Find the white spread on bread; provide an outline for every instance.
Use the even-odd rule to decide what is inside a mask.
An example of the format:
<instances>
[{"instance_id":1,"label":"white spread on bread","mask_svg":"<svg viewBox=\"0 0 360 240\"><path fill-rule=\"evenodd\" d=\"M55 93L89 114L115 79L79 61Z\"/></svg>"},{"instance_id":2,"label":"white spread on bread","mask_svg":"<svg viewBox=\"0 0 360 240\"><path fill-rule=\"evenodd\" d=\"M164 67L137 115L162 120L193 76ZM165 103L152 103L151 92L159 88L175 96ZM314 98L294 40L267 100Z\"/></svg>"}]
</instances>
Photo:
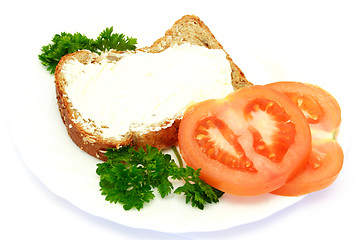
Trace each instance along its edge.
<instances>
[{"instance_id":1,"label":"white spread on bread","mask_svg":"<svg viewBox=\"0 0 360 240\"><path fill-rule=\"evenodd\" d=\"M63 73L67 82L66 93L73 106L81 114L83 119L91 119L98 126L102 126L102 136L120 138L129 131L156 131L171 125L177 118L181 118L186 108L193 103L214 98L222 98L234 90L231 84L231 68L224 51L219 49L209 49L205 47L184 44L173 46L160 53L130 52L117 55L122 58L117 61L109 61L105 52L100 63L84 64L75 59L67 61L63 68Z\"/></svg>"}]
</instances>

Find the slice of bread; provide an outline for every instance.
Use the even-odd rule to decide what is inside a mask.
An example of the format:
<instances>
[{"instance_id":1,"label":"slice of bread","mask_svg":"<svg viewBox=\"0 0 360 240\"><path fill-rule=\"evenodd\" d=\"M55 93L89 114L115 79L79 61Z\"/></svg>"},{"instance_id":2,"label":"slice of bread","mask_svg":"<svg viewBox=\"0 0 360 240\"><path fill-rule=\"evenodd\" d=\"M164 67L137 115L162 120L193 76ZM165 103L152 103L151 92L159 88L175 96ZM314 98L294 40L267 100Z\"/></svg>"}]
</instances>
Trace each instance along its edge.
<instances>
[{"instance_id":1,"label":"slice of bread","mask_svg":"<svg viewBox=\"0 0 360 240\"><path fill-rule=\"evenodd\" d=\"M169 147L177 143L178 128L181 120L181 116L169 116L168 120L154 123L154 127L140 131L134 131L130 130L125 133L119 138L104 136L103 129L107 126L100 126L91 119L82 118L82 113L73 107L72 101L69 97L66 88L68 81L65 76L64 71L66 64L70 61L76 60L82 64L86 65L99 63L104 60L111 62L121 61L122 55L130 52L121 52L111 51L101 55L84 50L63 56L56 69L55 78L56 90L58 105L62 119L73 142L86 152L93 156L102 160L106 160L105 153L107 148L118 148L125 145L131 145L139 148L148 144L161 149ZM244 74L225 51L222 46L215 38L208 28L197 16L191 15L186 15L174 23L172 27L166 31L165 35L156 41L149 47L145 47L132 52L134 54L142 52L149 53L159 53L176 45L178 46L186 43L195 46L202 46L211 49L221 49L226 54L226 58L230 64L231 70L231 83L234 90L252 84L246 79Z\"/></svg>"}]
</instances>

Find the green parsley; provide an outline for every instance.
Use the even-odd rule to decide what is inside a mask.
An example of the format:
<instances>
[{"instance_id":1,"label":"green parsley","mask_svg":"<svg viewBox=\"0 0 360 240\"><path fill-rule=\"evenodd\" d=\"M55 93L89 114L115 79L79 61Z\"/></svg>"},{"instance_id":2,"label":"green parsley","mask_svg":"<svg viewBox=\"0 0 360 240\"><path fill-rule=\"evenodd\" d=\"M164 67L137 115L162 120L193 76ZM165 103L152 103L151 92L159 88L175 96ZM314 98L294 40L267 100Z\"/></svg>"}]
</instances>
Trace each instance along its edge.
<instances>
[{"instance_id":1,"label":"green parsley","mask_svg":"<svg viewBox=\"0 0 360 240\"><path fill-rule=\"evenodd\" d=\"M136 50L137 38L128 37L123 34L113 33L113 26L102 31L96 39L91 39L82 34L78 33L72 34L63 32L54 36L51 44L46 45L42 46L41 51L42 52L38 57L41 62L47 69L52 75L55 71L56 67L62 56L71 53L81 50L86 49L99 54L103 51L114 49L119 51L130 50Z\"/></svg>"},{"instance_id":2,"label":"green parsley","mask_svg":"<svg viewBox=\"0 0 360 240\"><path fill-rule=\"evenodd\" d=\"M105 199L112 203L121 203L126 211L135 208L140 211L146 202L148 203L155 198L154 191L156 188L162 199L172 193L185 195L186 203L190 202L192 206L203 210L206 203L216 203L224 193L212 187L199 178L200 173L200 169L196 170L189 166L183 167L178 166L169 154L164 154L155 147L146 146L146 151L143 149L136 150L132 147L126 146L119 149L108 149L106 154L107 162L97 164L97 168L96 172L100 177L100 188L101 194L106 196ZM170 179L183 181L185 183L173 191L174 187ZM174 148L176 154L178 154L176 148Z\"/></svg>"}]
</instances>

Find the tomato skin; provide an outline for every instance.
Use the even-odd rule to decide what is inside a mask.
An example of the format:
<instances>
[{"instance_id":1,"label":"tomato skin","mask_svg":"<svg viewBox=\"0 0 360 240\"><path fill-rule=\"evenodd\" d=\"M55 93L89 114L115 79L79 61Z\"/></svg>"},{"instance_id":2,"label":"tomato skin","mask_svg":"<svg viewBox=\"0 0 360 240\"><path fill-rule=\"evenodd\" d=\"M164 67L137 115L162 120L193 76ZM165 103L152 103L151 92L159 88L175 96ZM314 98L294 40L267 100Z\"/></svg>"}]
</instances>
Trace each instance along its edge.
<instances>
[{"instance_id":1,"label":"tomato skin","mask_svg":"<svg viewBox=\"0 0 360 240\"><path fill-rule=\"evenodd\" d=\"M276 82L267 85L287 95L294 103L298 104L299 108L303 111L309 123L312 135L312 152L308 160L307 167L290 181L272 193L285 196L296 196L306 194L326 188L334 182L342 168L344 155L341 147L336 140L341 121L341 109L335 98L331 96L328 92L317 86L298 82Z\"/></svg>"},{"instance_id":2,"label":"tomato skin","mask_svg":"<svg viewBox=\"0 0 360 240\"><path fill-rule=\"evenodd\" d=\"M206 182L216 188L230 194L246 196L258 195L270 192L285 184L290 179L297 175L305 166L311 150L311 135L309 126L304 116L298 107L293 103L284 95L268 87L260 86L250 86L238 90L223 99L213 100L208 100L194 105L187 110L180 124L178 141L181 154L186 164L196 169L201 168L201 178ZM242 128L244 110L249 102L257 100L255 99L268 99L278 104L287 112L290 117L290 121L294 123L295 131L294 141L289 148L281 162L272 162L267 158L256 152L253 147L253 136L248 128ZM227 124L232 131L236 133L238 142L243 146L245 152L251 161L253 161L257 172L252 172L242 171L230 167L216 160L209 158L201 149L195 139L194 134L197 130L197 124L200 120L212 116L216 116L221 119L225 119Z\"/></svg>"}]
</instances>

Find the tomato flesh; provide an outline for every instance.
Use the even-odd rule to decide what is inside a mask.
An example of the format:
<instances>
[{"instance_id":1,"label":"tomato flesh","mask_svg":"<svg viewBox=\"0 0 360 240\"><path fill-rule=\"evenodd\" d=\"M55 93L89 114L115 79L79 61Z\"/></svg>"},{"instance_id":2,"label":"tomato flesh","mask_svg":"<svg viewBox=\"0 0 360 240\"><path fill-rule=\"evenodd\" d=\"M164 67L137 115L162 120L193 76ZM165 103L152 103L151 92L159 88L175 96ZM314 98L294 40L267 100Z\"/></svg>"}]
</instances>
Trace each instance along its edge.
<instances>
[{"instance_id":1,"label":"tomato flesh","mask_svg":"<svg viewBox=\"0 0 360 240\"><path fill-rule=\"evenodd\" d=\"M245 109L245 116L248 121L250 121L252 126L249 127L249 130L252 134L254 141L253 146L256 152L266 157L272 161L277 162L281 162L291 144L293 144L294 140L295 132L295 128L294 124L290 120L290 116L280 107L278 103L268 100L261 99L257 99L249 104ZM258 126L259 120L263 122L261 118L266 117L264 116L268 116L276 122L276 123L272 130L270 126ZM270 133L272 135L270 141L269 141L268 137L269 133L265 134L264 131L270 130L274 131L274 128L277 129L277 133ZM262 129L263 133L259 132L257 129Z\"/></svg>"},{"instance_id":2,"label":"tomato flesh","mask_svg":"<svg viewBox=\"0 0 360 240\"><path fill-rule=\"evenodd\" d=\"M217 161L231 168L243 171L253 172L256 171L252 162L246 155L242 147L237 141L237 137L226 125L223 121L213 116L202 119L199 122L194 137L197 141L200 148L209 158Z\"/></svg>"},{"instance_id":3,"label":"tomato flesh","mask_svg":"<svg viewBox=\"0 0 360 240\"><path fill-rule=\"evenodd\" d=\"M336 140L336 136L341 122L341 111L339 106L335 99L327 92L319 87L312 85L296 82L278 82L267 85L283 93L300 108L309 123L312 135L312 151L305 169L286 184L273 192L274 194L290 196L294 196L301 195L320 190L325 188L332 184L338 175L343 165L343 152Z\"/></svg>"},{"instance_id":4,"label":"tomato flesh","mask_svg":"<svg viewBox=\"0 0 360 240\"><path fill-rule=\"evenodd\" d=\"M194 105L187 110L181 122L179 130L179 146L181 154L185 162L196 169L201 167L201 178L209 184L218 189L231 194L247 196L263 194L277 189L300 172L305 167L311 148L311 137L309 125L301 110L284 95L268 87L260 86L252 86L237 90L223 99L215 100L208 100Z\"/></svg>"}]
</instances>

